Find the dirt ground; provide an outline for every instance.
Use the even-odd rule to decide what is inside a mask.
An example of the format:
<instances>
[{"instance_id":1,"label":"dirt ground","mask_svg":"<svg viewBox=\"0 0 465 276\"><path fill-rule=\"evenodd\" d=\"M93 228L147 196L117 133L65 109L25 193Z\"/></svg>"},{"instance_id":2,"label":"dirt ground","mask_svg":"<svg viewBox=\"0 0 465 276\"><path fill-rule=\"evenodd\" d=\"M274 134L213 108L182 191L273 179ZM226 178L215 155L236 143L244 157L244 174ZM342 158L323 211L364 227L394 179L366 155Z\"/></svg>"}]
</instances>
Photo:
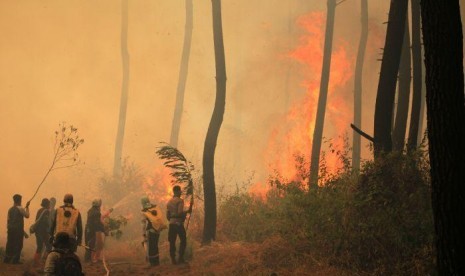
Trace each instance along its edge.
<instances>
[{"instance_id":1,"label":"dirt ground","mask_svg":"<svg viewBox=\"0 0 465 276\"><path fill-rule=\"evenodd\" d=\"M234 242L222 242L203 247L198 244L191 244L191 249L188 248L189 262L183 265L171 265L168 255L168 243L160 243L160 266L150 267L144 260L143 250L134 244L122 243L115 243L106 245L105 257L107 266L109 270L109 275L135 275L206 275L210 276L217 275L314 275L318 276L345 275L351 274L316 262L303 262L293 263L289 254L277 246L276 252L272 252L261 244L250 244ZM0 262L0 276L41 275L40 268L33 268L31 259L26 258L23 265L6 265ZM91 276L98 275L108 275L103 263L91 264L83 263L85 275Z\"/></svg>"}]
</instances>

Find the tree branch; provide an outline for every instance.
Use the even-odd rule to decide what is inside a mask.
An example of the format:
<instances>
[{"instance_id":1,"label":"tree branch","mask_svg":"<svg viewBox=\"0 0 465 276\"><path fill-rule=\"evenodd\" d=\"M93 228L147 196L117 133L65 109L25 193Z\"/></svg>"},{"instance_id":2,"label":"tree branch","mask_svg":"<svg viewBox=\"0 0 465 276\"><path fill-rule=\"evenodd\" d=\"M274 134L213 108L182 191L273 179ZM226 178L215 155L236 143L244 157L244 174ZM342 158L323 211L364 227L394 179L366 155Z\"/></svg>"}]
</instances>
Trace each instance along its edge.
<instances>
[{"instance_id":1,"label":"tree branch","mask_svg":"<svg viewBox=\"0 0 465 276\"><path fill-rule=\"evenodd\" d=\"M364 132L353 124L350 124L351 128L363 137L372 142L373 144L374 142L374 138L366 133Z\"/></svg>"},{"instance_id":2,"label":"tree branch","mask_svg":"<svg viewBox=\"0 0 465 276\"><path fill-rule=\"evenodd\" d=\"M339 1L337 4L336 2L336 6L340 5L341 4L346 1L348 0L343 0Z\"/></svg>"}]
</instances>

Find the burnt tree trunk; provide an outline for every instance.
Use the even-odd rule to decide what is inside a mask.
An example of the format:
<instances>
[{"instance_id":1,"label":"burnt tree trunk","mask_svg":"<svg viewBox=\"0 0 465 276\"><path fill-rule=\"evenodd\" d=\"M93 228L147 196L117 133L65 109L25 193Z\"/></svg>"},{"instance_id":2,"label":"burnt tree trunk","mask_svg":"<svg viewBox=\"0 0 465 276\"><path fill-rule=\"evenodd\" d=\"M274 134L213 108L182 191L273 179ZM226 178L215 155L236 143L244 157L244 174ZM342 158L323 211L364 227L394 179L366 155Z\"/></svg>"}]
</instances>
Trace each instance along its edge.
<instances>
[{"instance_id":1,"label":"burnt tree trunk","mask_svg":"<svg viewBox=\"0 0 465 276\"><path fill-rule=\"evenodd\" d=\"M439 275L465 275L465 210L465 187L464 183L465 175L465 123L463 57L463 48L462 27L460 13L459 0L438 1L434 0L421 0L421 10L426 69L427 111L427 121L431 170L432 194L432 201L436 238L437 263Z\"/></svg>"},{"instance_id":2,"label":"burnt tree trunk","mask_svg":"<svg viewBox=\"0 0 465 276\"><path fill-rule=\"evenodd\" d=\"M362 129L362 87L363 68L366 48L368 36L368 0L361 0L361 34L359 42L358 50L355 69L354 84L354 125ZM355 172L358 172L360 169L361 147L361 137L354 129L353 134L353 142L352 163L352 167Z\"/></svg>"},{"instance_id":3,"label":"burnt tree trunk","mask_svg":"<svg viewBox=\"0 0 465 276\"><path fill-rule=\"evenodd\" d=\"M184 39L183 46L178 83L176 97L175 110L174 112L171 130L170 143L173 147L177 147L178 143L180 129L183 110L184 98L186 84L187 80L188 72L189 60L191 47L193 26L193 0L186 0L185 3L186 13L186 17Z\"/></svg>"},{"instance_id":4,"label":"burnt tree trunk","mask_svg":"<svg viewBox=\"0 0 465 276\"><path fill-rule=\"evenodd\" d=\"M128 0L122 0L122 7L121 14L122 12L121 31L121 46L122 68L122 88L120 106L119 119L116 138L115 149L113 172L113 176L118 176L121 174L122 164L122 153L125 129L127 107L128 101L129 73L129 55L127 43L128 37Z\"/></svg>"},{"instance_id":5,"label":"burnt tree trunk","mask_svg":"<svg viewBox=\"0 0 465 276\"><path fill-rule=\"evenodd\" d=\"M418 138L421 128L420 123L420 119L422 100L422 91L423 83L422 70L421 27L421 15L420 0L411 0L412 28L412 53L413 75L413 90L411 110L410 123L407 146L408 152L414 151L418 145Z\"/></svg>"},{"instance_id":6,"label":"burnt tree trunk","mask_svg":"<svg viewBox=\"0 0 465 276\"><path fill-rule=\"evenodd\" d=\"M374 127L374 149L375 157L377 157L383 152L388 152L392 151L391 129L393 113L393 108L397 81L397 77L401 56L403 40L405 28L405 23L408 5L408 0L391 0L390 9L386 37L382 61L375 108Z\"/></svg>"},{"instance_id":7,"label":"burnt tree trunk","mask_svg":"<svg viewBox=\"0 0 465 276\"><path fill-rule=\"evenodd\" d=\"M310 189L316 189L318 185L319 162L323 131L329 82L330 74L331 58L333 38L336 4L336 0L327 0L327 11L326 26L323 59L322 71L320 85L320 90L317 109L315 125L313 136L310 164L310 174L309 183Z\"/></svg>"},{"instance_id":8,"label":"burnt tree trunk","mask_svg":"<svg viewBox=\"0 0 465 276\"><path fill-rule=\"evenodd\" d=\"M425 82L426 84L425 77L425 69L424 62L422 62L422 79L421 100L420 114L419 123L419 130L417 142L418 146L421 143L424 137L426 129L425 127L426 109L426 91Z\"/></svg>"},{"instance_id":9,"label":"burnt tree trunk","mask_svg":"<svg viewBox=\"0 0 465 276\"><path fill-rule=\"evenodd\" d=\"M221 0L212 0L213 30L216 73L216 94L215 105L205 140L203 158L203 172L204 204L205 214L202 244L209 244L216 236L216 225L217 219L215 181L214 172L214 161L216 145L224 114L225 109L226 89L226 76L225 55L223 39L221 5Z\"/></svg>"},{"instance_id":10,"label":"burnt tree trunk","mask_svg":"<svg viewBox=\"0 0 465 276\"><path fill-rule=\"evenodd\" d=\"M403 151L405 143L409 106L410 96L411 72L411 64L410 41L408 18L406 16L405 28L402 51L400 64L399 67L398 92L398 99L396 115L395 119L395 123L392 135L393 150L399 152Z\"/></svg>"}]
</instances>

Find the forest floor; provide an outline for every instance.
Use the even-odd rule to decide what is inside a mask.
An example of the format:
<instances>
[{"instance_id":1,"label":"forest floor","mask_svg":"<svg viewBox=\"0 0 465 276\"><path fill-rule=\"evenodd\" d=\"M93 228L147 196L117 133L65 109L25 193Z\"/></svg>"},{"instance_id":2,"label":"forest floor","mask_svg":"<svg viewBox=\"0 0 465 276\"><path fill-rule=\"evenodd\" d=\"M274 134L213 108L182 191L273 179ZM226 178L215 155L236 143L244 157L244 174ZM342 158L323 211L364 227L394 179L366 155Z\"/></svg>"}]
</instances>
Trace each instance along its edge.
<instances>
[{"instance_id":1,"label":"forest floor","mask_svg":"<svg viewBox=\"0 0 465 276\"><path fill-rule=\"evenodd\" d=\"M160 266L150 267L144 260L143 253L139 254L140 250L126 244L126 248L115 246L111 249L106 249L106 263L109 270L109 275L221 275L274 275L311 275L321 276L342 275L350 275L351 273L317 262L311 258L298 264L290 264L286 255L290 253L278 249L278 252L270 252L261 244L233 242L216 242L209 246L200 247L199 243L193 245L194 258L184 265L173 265L169 262L167 242L160 244L160 253L166 252L166 256L162 255ZM24 265L10 265L0 264L0 276L41 275L40 270L32 267L32 260L26 259ZM91 276L98 275L108 275L103 263L91 264L83 263L85 275Z\"/></svg>"}]
</instances>

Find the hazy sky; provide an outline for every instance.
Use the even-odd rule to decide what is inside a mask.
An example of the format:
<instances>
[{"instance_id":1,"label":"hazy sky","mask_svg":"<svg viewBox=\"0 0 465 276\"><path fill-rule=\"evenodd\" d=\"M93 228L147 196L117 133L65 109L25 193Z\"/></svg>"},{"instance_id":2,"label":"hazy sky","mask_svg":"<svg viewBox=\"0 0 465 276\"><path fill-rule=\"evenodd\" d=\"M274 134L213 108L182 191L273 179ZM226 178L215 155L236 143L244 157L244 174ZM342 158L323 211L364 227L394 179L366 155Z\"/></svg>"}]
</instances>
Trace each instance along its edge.
<instances>
[{"instance_id":1,"label":"hazy sky","mask_svg":"<svg viewBox=\"0 0 465 276\"><path fill-rule=\"evenodd\" d=\"M11 205L11 195L21 192L28 199L48 168L52 153L53 134L59 122L66 121L77 127L85 142L79 153L86 164L77 169L59 171L51 175L37 197L57 196L60 202L65 190L80 195L92 190L100 176L112 168L114 146L119 108L122 74L120 48L121 1L113 0L1 0L0 5L0 125L0 243L3 239L7 207ZM287 56L299 45L299 38L306 32L296 25L298 18L313 12L325 12L326 0L224 0L223 5L223 23L228 81L225 119L218 142L216 162L216 173L222 185L244 180L252 171L256 171L256 181L263 181L270 172L265 155L272 132L291 106L305 95L305 71L302 65ZM176 0L163 1L129 0L129 37L130 71L129 98L123 154L142 167L147 175L157 165L155 151L158 142L169 140L184 30L184 1ZM203 144L214 102L215 82L211 13L211 2L194 0L194 20L193 41L179 147L200 170ZM370 39L365 68L364 129L372 133L373 108L379 70L378 53L383 44L389 1L370 0ZM359 1L349 0L337 7L335 30L335 47L345 47L350 60L354 61L360 32ZM351 107L353 81L350 79L343 91L347 94L347 105ZM41 200L33 202L33 214ZM325 132L330 131L334 126L325 126ZM291 76L286 80L287 71Z\"/></svg>"}]
</instances>

